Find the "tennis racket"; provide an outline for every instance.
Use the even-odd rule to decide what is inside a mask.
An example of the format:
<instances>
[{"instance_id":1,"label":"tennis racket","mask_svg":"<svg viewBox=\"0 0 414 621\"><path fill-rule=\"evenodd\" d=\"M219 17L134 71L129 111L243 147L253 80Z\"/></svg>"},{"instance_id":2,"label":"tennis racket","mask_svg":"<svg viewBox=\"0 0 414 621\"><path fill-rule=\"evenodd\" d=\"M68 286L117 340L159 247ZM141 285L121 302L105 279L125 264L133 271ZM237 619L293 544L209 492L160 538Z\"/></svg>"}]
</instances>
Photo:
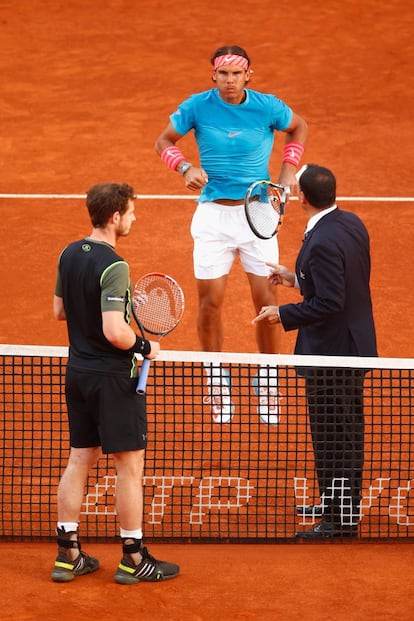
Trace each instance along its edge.
<instances>
[{"instance_id":1,"label":"tennis racket","mask_svg":"<svg viewBox=\"0 0 414 621\"><path fill-rule=\"evenodd\" d=\"M185 303L183 291L176 281L169 276L161 273L148 273L138 280L133 290L131 303L133 315L144 339L148 338L146 334L162 337L169 333L177 326L183 316ZM145 393L150 365L149 358L144 358L137 386L137 393Z\"/></svg>"},{"instance_id":2,"label":"tennis racket","mask_svg":"<svg viewBox=\"0 0 414 621\"><path fill-rule=\"evenodd\" d=\"M290 191L290 187L277 184L264 180L260 180L251 184L246 193L244 200L244 205L246 217L249 225L254 234L261 239L270 239L277 234L279 228L282 224L285 210L285 205Z\"/></svg>"}]
</instances>

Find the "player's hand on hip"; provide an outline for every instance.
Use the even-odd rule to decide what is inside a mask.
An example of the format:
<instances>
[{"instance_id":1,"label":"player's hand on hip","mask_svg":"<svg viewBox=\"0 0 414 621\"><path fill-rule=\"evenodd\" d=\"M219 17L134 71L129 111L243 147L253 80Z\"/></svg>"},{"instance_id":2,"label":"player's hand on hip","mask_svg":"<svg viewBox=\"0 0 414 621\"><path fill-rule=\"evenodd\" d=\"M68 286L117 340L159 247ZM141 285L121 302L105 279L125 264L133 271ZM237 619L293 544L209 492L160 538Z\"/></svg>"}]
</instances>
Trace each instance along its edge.
<instances>
[{"instance_id":1,"label":"player's hand on hip","mask_svg":"<svg viewBox=\"0 0 414 621\"><path fill-rule=\"evenodd\" d=\"M188 170L184 175L184 180L187 188L194 191L199 190L208 183L208 177L206 172L201 168L191 166Z\"/></svg>"},{"instance_id":2,"label":"player's hand on hip","mask_svg":"<svg viewBox=\"0 0 414 621\"><path fill-rule=\"evenodd\" d=\"M278 311L278 306L263 306L258 315L252 320L252 324L255 324L261 321L266 320L271 324L280 323L280 319Z\"/></svg>"}]
</instances>

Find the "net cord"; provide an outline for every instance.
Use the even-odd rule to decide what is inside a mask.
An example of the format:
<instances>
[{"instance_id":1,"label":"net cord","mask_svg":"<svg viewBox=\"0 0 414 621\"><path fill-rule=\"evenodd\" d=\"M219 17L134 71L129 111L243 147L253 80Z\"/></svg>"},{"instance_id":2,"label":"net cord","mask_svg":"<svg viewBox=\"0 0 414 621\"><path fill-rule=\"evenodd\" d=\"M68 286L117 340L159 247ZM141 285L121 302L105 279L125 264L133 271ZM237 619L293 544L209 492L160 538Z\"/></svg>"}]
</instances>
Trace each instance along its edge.
<instances>
[{"instance_id":1,"label":"net cord","mask_svg":"<svg viewBox=\"0 0 414 621\"><path fill-rule=\"evenodd\" d=\"M268 354L232 352L212 352L169 350L162 350L156 360L163 361L179 361L188 362L232 364L255 364L265 366L308 366L381 369L413 369L413 358L352 357L336 356L315 356L280 354ZM51 346L7 344L0 344L0 356L25 356L30 357L45 356L63 358L68 357L68 348L63 346Z\"/></svg>"}]
</instances>

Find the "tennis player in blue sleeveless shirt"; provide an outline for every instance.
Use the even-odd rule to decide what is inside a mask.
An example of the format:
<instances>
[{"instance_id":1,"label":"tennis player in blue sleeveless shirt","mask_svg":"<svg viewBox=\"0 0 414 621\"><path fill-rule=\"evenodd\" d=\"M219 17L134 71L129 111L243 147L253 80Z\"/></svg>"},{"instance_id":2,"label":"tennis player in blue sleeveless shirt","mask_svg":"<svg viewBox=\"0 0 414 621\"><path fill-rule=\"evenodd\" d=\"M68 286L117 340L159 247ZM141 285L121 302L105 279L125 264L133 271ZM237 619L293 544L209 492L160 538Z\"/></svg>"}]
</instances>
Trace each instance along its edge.
<instances>
[{"instance_id":1,"label":"tennis player in blue sleeveless shirt","mask_svg":"<svg viewBox=\"0 0 414 621\"><path fill-rule=\"evenodd\" d=\"M216 87L191 96L180 104L156 142L155 148L165 165L181 174L188 189L200 193L191 224L191 232L194 242L193 260L199 300L197 327L202 351L222 351L223 341L222 309L228 275L237 255L249 281L253 305L258 312L262 306L276 304L275 291L269 286L267 262L278 262L278 246L274 239L261 240L254 236L247 223L242 200L251 182L270 178L269 161L274 145L274 131L280 131L286 134L282 163L277 182L289 186L293 193L297 190L296 172L303 153L307 132L307 123L277 96L248 89L247 85L251 78L250 60L245 50L237 46L224 46L215 51L211 58L213 69L212 79ZM230 423L236 410L231 395L231 379L227 370L220 365L205 364L208 392L204 401L211 406L213 421L217 423ZM281 398L277 385L277 373L275 368L261 367L253 383L258 399L258 412L262 423L275 424L279 423ZM263 322L256 327L256 340L260 353L278 353L280 345L280 330ZM193 130L199 153L200 165L188 162L176 143Z\"/></svg>"}]
</instances>

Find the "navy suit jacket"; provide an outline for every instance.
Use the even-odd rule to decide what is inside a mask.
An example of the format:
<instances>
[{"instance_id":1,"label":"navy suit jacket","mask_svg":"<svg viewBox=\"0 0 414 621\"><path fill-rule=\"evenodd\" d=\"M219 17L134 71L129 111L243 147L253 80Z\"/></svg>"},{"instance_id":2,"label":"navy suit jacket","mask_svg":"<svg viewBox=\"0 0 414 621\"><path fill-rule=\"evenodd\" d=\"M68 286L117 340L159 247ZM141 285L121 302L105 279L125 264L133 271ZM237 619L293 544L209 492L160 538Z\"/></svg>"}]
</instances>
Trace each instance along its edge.
<instances>
[{"instance_id":1,"label":"navy suit jacket","mask_svg":"<svg viewBox=\"0 0 414 621\"><path fill-rule=\"evenodd\" d=\"M299 329L295 349L296 354L360 356L377 356L376 337L370 291L370 246L368 232L359 217L352 213L337 208L320 219L306 237L296 261L296 273L303 299L300 303L281 305L279 311L282 324L286 331Z\"/></svg>"}]
</instances>

